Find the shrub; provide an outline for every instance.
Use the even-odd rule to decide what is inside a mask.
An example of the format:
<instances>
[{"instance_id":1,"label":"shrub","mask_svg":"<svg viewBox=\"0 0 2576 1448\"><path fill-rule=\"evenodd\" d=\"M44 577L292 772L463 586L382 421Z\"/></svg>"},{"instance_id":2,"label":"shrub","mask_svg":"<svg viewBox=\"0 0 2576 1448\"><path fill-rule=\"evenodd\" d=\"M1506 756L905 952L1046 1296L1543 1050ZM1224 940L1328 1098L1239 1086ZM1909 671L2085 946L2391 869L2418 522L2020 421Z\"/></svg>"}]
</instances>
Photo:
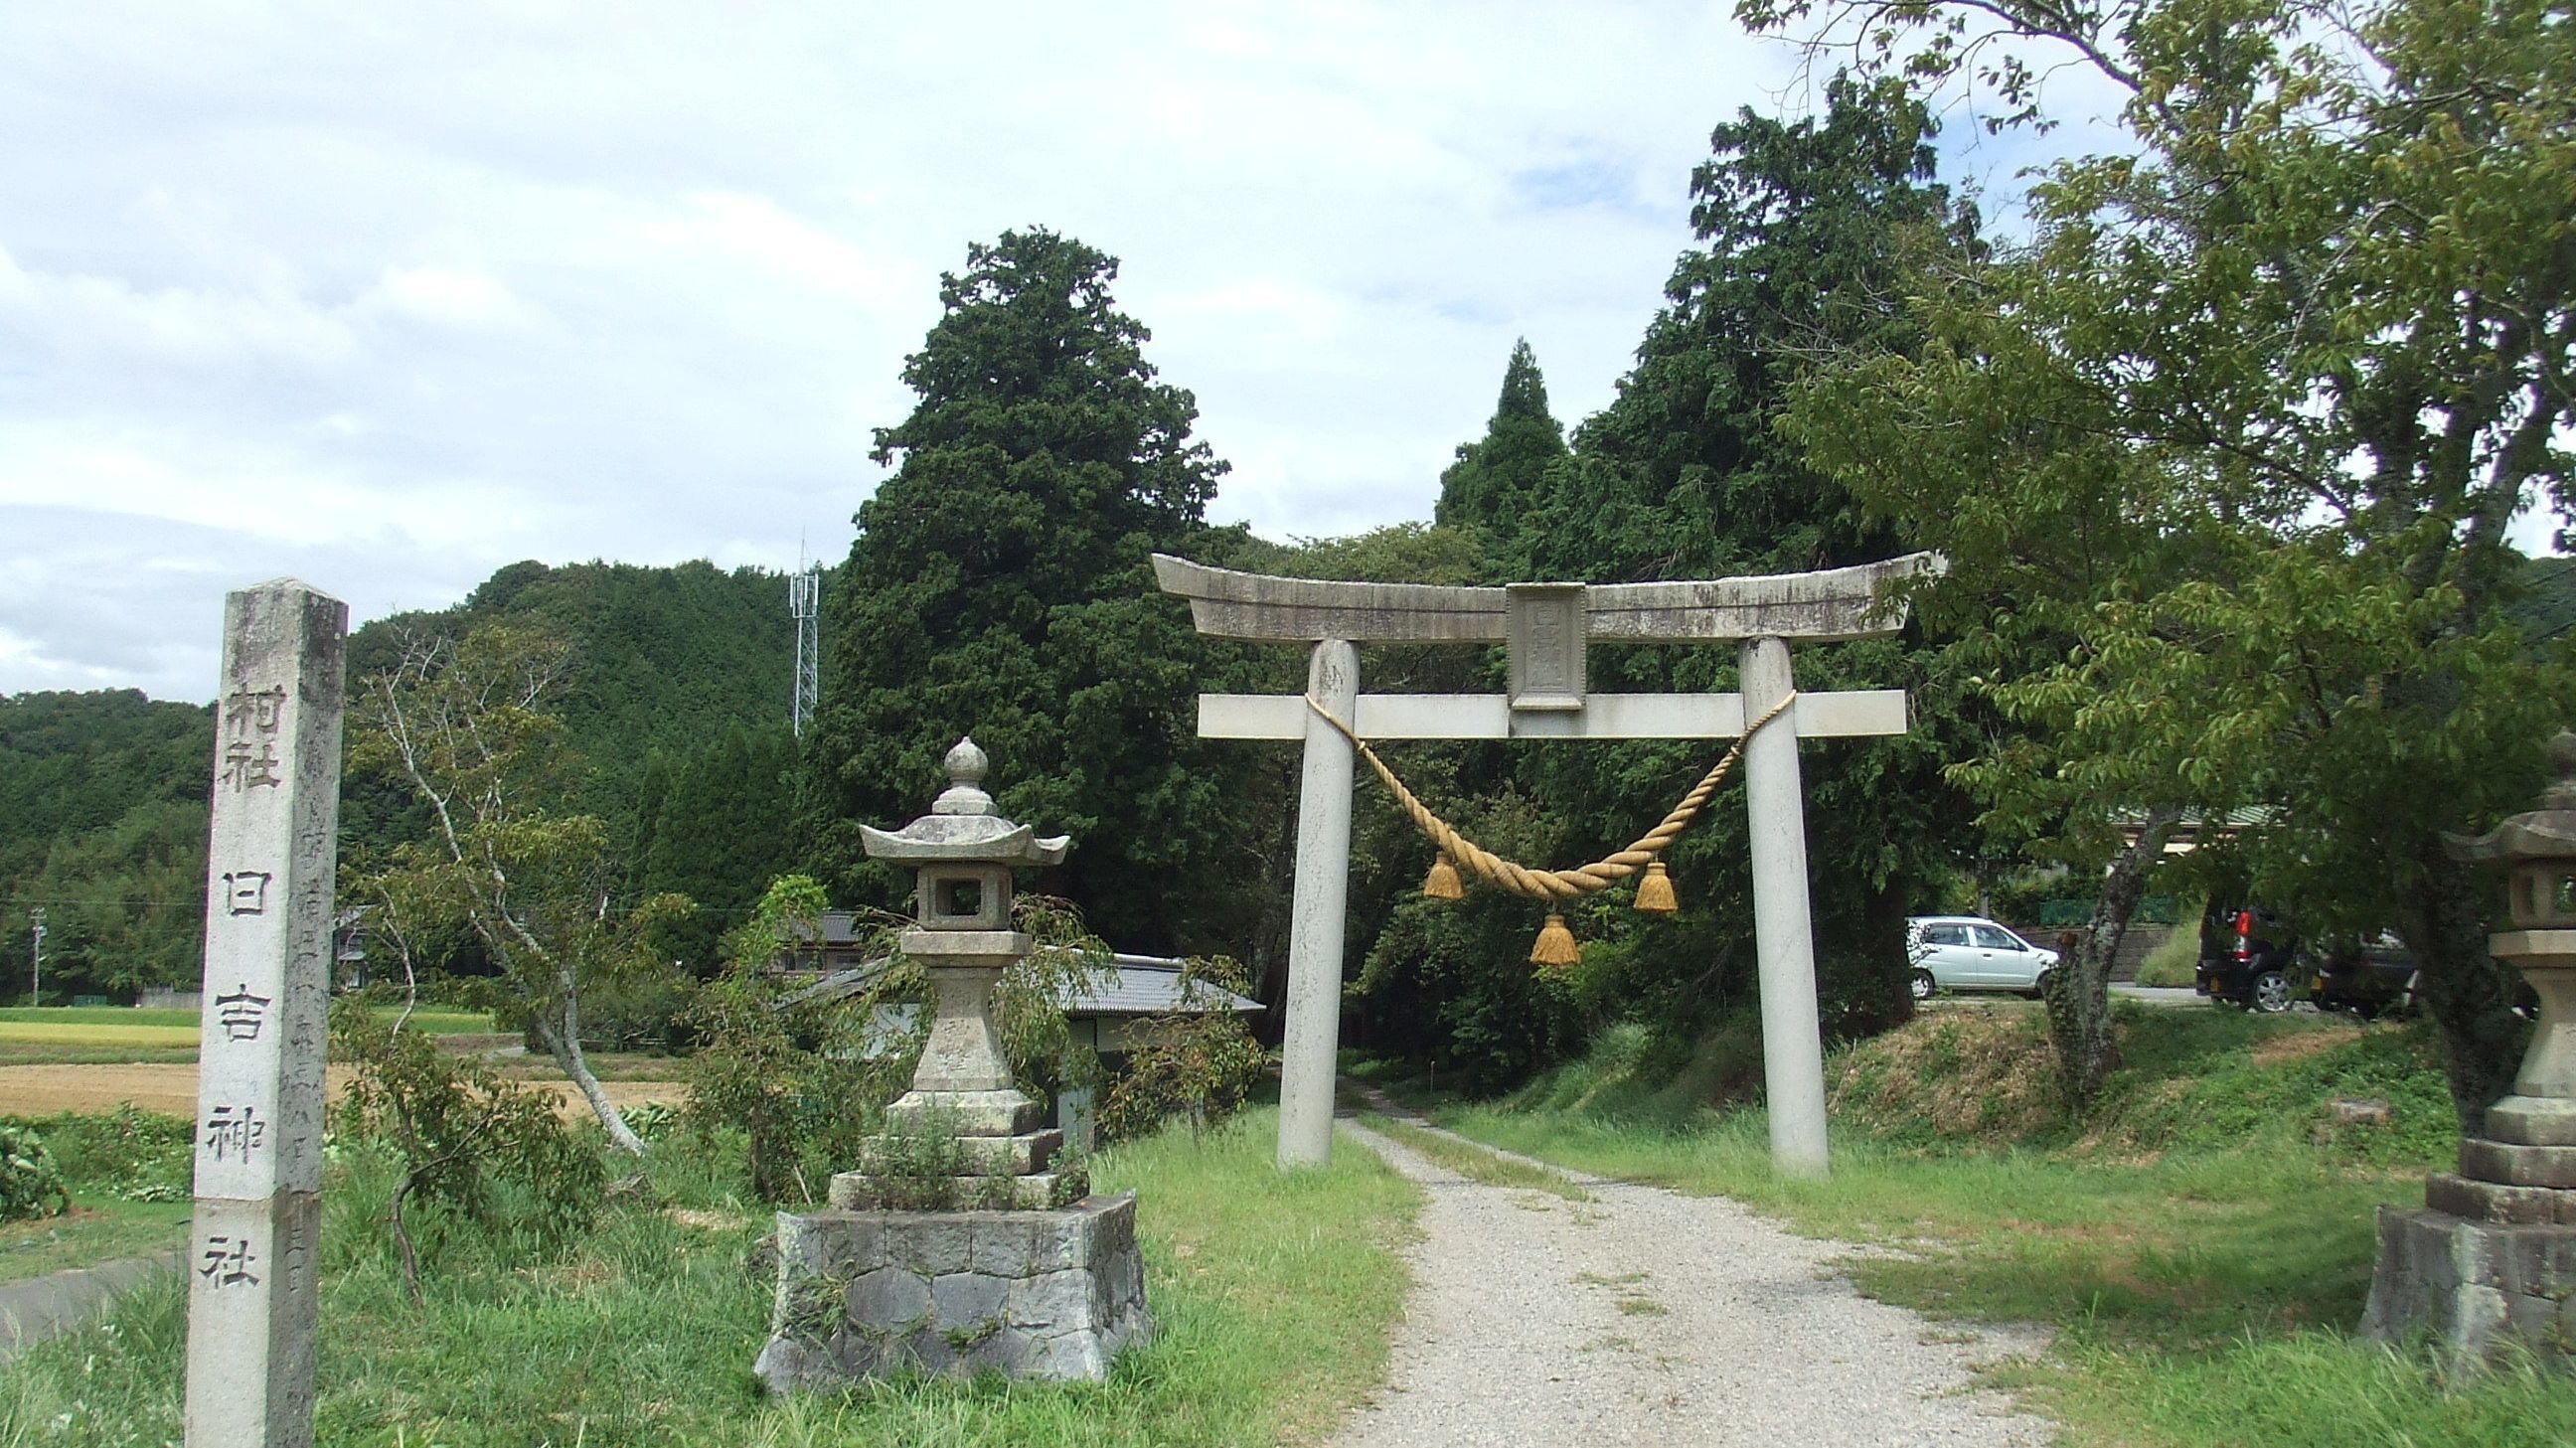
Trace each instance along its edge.
<instances>
[{"instance_id":1,"label":"shrub","mask_svg":"<svg viewBox=\"0 0 2576 1448\"><path fill-rule=\"evenodd\" d=\"M192 1193L193 1131L186 1118L141 1110L129 1102L104 1115L64 1112L29 1124L40 1130L68 1185L78 1189L106 1192L131 1200L168 1202L187 1200Z\"/></svg>"},{"instance_id":2,"label":"shrub","mask_svg":"<svg viewBox=\"0 0 2576 1448\"><path fill-rule=\"evenodd\" d=\"M31 1125L0 1123L0 1221L56 1215L69 1210L70 1200L64 1174L40 1136Z\"/></svg>"},{"instance_id":3,"label":"shrub","mask_svg":"<svg viewBox=\"0 0 2576 1448\"><path fill-rule=\"evenodd\" d=\"M503 1079L478 1061L441 1051L426 1034L382 1021L361 1002L349 999L335 1006L332 1017L333 1055L355 1067L337 1121L346 1134L378 1143L399 1161L385 1216L401 1254L405 1286L416 1301L420 1297L418 1255L405 1215L414 1201L432 1203L489 1225L503 1214L497 1183L510 1183L516 1215L541 1243L560 1244L591 1221L607 1174L600 1154L560 1118L552 1093Z\"/></svg>"},{"instance_id":4,"label":"shrub","mask_svg":"<svg viewBox=\"0 0 2576 1448\"><path fill-rule=\"evenodd\" d=\"M1245 974L1236 962L1222 956L1184 962L1178 985L1181 1002L1200 1009L1153 1017L1136 1023L1126 1067L1111 1086L1099 1116L1102 1130L1113 1138L1142 1137L1163 1121L1186 1114L1195 1129L1229 1117L1264 1073L1268 1059L1234 1010L1224 1008L1224 994L1247 989Z\"/></svg>"}]
</instances>

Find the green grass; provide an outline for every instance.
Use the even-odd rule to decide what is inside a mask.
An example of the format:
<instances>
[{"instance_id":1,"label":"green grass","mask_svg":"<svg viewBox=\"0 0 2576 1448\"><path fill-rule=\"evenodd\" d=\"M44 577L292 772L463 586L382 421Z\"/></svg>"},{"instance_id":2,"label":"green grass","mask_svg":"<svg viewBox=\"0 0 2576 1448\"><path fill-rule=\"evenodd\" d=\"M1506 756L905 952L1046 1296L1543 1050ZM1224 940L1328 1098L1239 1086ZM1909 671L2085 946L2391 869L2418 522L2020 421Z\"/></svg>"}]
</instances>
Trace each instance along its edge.
<instances>
[{"instance_id":1,"label":"green grass","mask_svg":"<svg viewBox=\"0 0 2576 1448\"><path fill-rule=\"evenodd\" d=\"M173 1025L40 1020L36 1021L0 1021L0 1041L70 1047L192 1047L200 1035L195 1023L184 1026Z\"/></svg>"},{"instance_id":2,"label":"green grass","mask_svg":"<svg viewBox=\"0 0 2576 1448\"><path fill-rule=\"evenodd\" d=\"M1821 1183L1776 1178L1760 1111L1711 1100L1679 1100L1649 1067L1697 1055L1614 1032L1594 1054L1500 1103L1441 1105L1434 1118L1467 1136L1584 1171L1735 1197L1807 1234L1899 1248L1843 1264L1863 1292L1943 1318L2049 1324L2058 1348L2034 1364L2003 1369L1997 1381L2062 1418L2076 1442L2164 1445L2447 1444L2540 1445L2576 1442L2576 1380L2512 1369L2452 1382L2424 1361L2353 1339L2372 1265L2376 1206L2421 1204L2423 1173L2456 1149L2447 1098L2421 1032L2235 1013L2137 1009L2120 1014L2126 1063L2092 1118L2068 1122L2047 1098L2045 1047L2035 1009L1931 1013L1903 1031L1835 1054L1827 1066L1835 1113L1834 1172ZM2371 1094L2392 1102L2391 1127L2328 1129L2326 1099Z\"/></svg>"},{"instance_id":3,"label":"green grass","mask_svg":"<svg viewBox=\"0 0 2576 1448\"><path fill-rule=\"evenodd\" d=\"M1197 1141L1184 1131L1103 1152L1093 1167L1104 1188L1140 1190L1139 1227L1158 1335L1097 1386L903 1380L835 1396L766 1400L748 1369L766 1334L772 1280L745 1271L742 1254L767 1227L769 1212L743 1200L711 1151L665 1148L651 1168L662 1203L615 1204L576 1249L550 1256L507 1234L443 1230L422 1309L406 1302L381 1228L382 1167L350 1156L326 1188L318 1441L351 1445L722 1444L1089 1445L1265 1444L1317 1435L1382 1376L1387 1332L1401 1306L1406 1277L1394 1255L1420 1194L1361 1149L1341 1151L1329 1169L1282 1177L1271 1165L1272 1113L1256 1112ZM101 1327L26 1351L0 1379L0 1446L176 1441L184 1338L184 1300L175 1281L125 1297Z\"/></svg>"},{"instance_id":4,"label":"green grass","mask_svg":"<svg viewBox=\"0 0 2576 1448\"><path fill-rule=\"evenodd\" d=\"M182 1227L192 1211L186 1198L193 1168L190 1125L186 1119L129 1109L111 1113L6 1119L33 1126L72 1194L74 1210L67 1215L0 1224L0 1281L18 1280L119 1258L144 1255L181 1245Z\"/></svg>"},{"instance_id":5,"label":"green grass","mask_svg":"<svg viewBox=\"0 0 2576 1448\"><path fill-rule=\"evenodd\" d=\"M196 1061L201 1021L197 1011L171 1008L92 1007L22 1007L0 1007L0 1066L150 1063L183 1064ZM494 1028L489 1014L432 1010L413 1012L409 1023L428 1034L442 1036L490 1034ZM390 1015L395 1008L377 1007L378 1013Z\"/></svg>"},{"instance_id":6,"label":"green grass","mask_svg":"<svg viewBox=\"0 0 2576 1448\"><path fill-rule=\"evenodd\" d=\"M1546 1167L1503 1156L1445 1134L1375 1112L1361 1112L1360 1124L1390 1137L1438 1165L1478 1182L1505 1188L1541 1191L1571 1201L1591 1201L1591 1196L1562 1173Z\"/></svg>"},{"instance_id":7,"label":"green grass","mask_svg":"<svg viewBox=\"0 0 2576 1448\"><path fill-rule=\"evenodd\" d=\"M0 1224L0 1282L16 1281L121 1258L142 1256L180 1246L191 1210L189 1203L133 1202L98 1192L76 1192L72 1215Z\"/></svg>"},{"instance_id":8,"label":"green grass","mask_svg":"<svg viewBox=\"0 0 2576 1448\"><path fill-rule=\"evenodd\" d=\"M193 1039L185 1046L112 1046L15 1041L0 1038L0 1066L51 1065L195 1064L199 1052Z\"/></svg>"}]
</instances>

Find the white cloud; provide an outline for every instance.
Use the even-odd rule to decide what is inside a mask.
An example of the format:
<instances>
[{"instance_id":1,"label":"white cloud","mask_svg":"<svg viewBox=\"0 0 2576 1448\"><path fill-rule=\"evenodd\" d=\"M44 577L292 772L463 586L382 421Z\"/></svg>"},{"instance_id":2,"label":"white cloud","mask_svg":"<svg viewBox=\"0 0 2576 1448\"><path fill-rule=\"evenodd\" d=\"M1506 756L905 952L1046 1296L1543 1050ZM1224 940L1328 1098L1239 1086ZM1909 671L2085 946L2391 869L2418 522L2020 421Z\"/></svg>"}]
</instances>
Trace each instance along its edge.
<instances>
[{"instance_id":1,"label":"white cloud","mask_svg":"<svg viewBox=\"0 0 2576 1448\"><path fill-rule=\"evenodd\" d=\"M937 314L937 276L1005 227L1048 224L1121 257L1120 302L1155 332L1150 360L1200 399L1202 436L1235 465L1214 510L1275 535L1329 533L1428 514L1440 467L1485 421L1513 338L1531 338L1565 421L1606 403L1688 235L1686 181L1713 124L1778 89L1791 63L1704 4L1005 4L960 13L901 7L548 6L169 7L103 3L0 9L0 628L0 691L95 668L186 697L207 674L220 587L292 571L370 611L447 603L494 566L523 557L793 563L800 542L832 558L875 479L869 434L909 410L898 371Z\"/></svg>"},{"instance_id":2,"label":"white cloud","mask_svg":"<svg viewBox=\"0 0 2576 1448\"><path fill-rule=\"evenodd\" d=\"M387 268L364 304L366 309L430 325L475 329L517 327L531 320L527 309L498 281L477 271L438 265Z\"/></svg>"}]
</instances>

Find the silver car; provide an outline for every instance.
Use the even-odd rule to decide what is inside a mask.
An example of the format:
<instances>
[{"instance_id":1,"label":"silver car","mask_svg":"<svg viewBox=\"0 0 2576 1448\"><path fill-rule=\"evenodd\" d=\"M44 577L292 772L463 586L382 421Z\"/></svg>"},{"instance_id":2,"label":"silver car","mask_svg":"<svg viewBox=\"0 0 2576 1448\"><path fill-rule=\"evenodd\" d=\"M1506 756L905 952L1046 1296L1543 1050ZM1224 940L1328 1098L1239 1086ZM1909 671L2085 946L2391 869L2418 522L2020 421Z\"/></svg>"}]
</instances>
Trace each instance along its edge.
<instances>
[{"instance_id":1,"label":"silver car","mask_svg":"<svg viewBox=\"0 0 2576 1448\"><path fill-rule=\"evenodd\" d=\"M2060 957L2056 951L2033 946L2000 924L1975 916L1910 917L1905 924L1912 993L1917 1000L1929 999L1938 989L2020 991L2038 999Z\"/></svg>"}]
</instances>

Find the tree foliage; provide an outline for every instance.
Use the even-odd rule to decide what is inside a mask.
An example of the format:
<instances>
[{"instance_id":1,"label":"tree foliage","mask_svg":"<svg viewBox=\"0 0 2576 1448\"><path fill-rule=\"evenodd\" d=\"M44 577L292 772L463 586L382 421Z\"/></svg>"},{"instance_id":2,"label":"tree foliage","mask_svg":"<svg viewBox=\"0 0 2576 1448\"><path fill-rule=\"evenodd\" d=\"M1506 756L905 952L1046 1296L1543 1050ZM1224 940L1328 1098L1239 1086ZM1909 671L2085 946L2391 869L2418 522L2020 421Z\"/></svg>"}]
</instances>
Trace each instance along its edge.
<instances>
[{"instance_id":1,"label":"tree foliage","mask_svg":"<svg viewBox=\"0 0 2576 1448\"><path fill-rule=\"evenodd\" d=\"M773 965L796 941L813 939L829 901L811 877L789 874L768 887L748 920L728 937L726 970L700 990L689 1012L701 1042L685 1067L689 1083L688 1118L704 1132L742 1132L748 1178L755 1195L770 1201L819 1200L815 1179L858 1160L862 1141L911 1064L877 1019L878 991L865 990L857 1001L796 999L797 989L774 974ZM891 924L876 936L890 955Z\"/></svg>"},{"instance_id":2,"label":"tree foliage","mask_svg":"<svg viewBox=\"0 0 2576 1448\"><path fill-rule=\"evenodd\" d=\"M1548 470L1569 456L1562 426L1549 409L1545 384L1532 347L1521 338L1510 355L1498 400L1483 440L1458 446L1454 463L1442 473L1433 521L1442 526L1483 528L1498 538L1518 538L1522 513L1540 498Z\"/></svg>"},{"instance_id":3,"label":"tree foliage","mask_svg":"<svg viewBox=\"0 0 2576 1448\"><path fill-rule=\"evenodd\" d=\"M2259 878L2315 932L2394 926L2426 961L2424 990L2445 1039L2455 1101L2467 1121L2508 1082L2520 1034L2483 941L2488 891L2443 851L2443 831L2474 828L2531 798L2540 746L2576 698L2563 648L2531 648L2513 612L2530 574L2506 527L2528 505L2564 510L2576 330L2576 37L2552 6L2520 0L2387 0L2354 8L2150 0L2106 6L1739 7L1757 25L1821 22L1925 94L1951 87L2000 100L1999 124L2044 117L2038 77L2059 57L2089 66L2125 92L2126 149L2053 165L2031 191L2032 234L1987 268L1921 274L1909 316L1933 341L1906 356L1856 350L1815 379L1790 424L1836 477L1949 552L1957 567L1927 603L1993 642L1995 702L2037 730L1968 770L1995 810L2098 860L2123 810L2269 808L2271 822L2247 842Z\"/></svg>"},{"instance_id":4,"label":"tree foliage","mask_svg":"<svg viewBox=\"0 0 2576 1448\"><path fill-rule=\"evenodd\" d=\"M795 741L783 721L765 728L725 727L699 749L675 755L656 752L647 760L636 806L636 840L628 855L633 892L640 896L667 894L688 897L695 911L663 932L663 954L708 973L721 961L720 943L726 932L751 920L764 892L792 863L796 767Z\"/></svg>"},{"instance_id":5,"label":"tree foliage","mask_svg":"<svg viewBox=\"0 0 2576 1448\"><path fill-rule=\"evenodd\" d=\"M509 1081L478 1060L441 1050L424 1032L405 1028L403 1016L380 1017L362 1000L346 996L335 1004L331 1018L333 1058L351 1065L345 1098L336 1109L339 1128L352 1137L378 1143L395 1158L396 1170L386 1209L386 1223L396 1242L407 1292L416 1304L421 1300L419 1245L412 1211L426 1203L488 1225L502 1219L505 1182L516 1222L551 1244L562 1244L588 1224L601 1199L605 1173L595 1144L583 1142L557 1114L554 1095L542 1088Z\"/></svg>"}]
</instances>

